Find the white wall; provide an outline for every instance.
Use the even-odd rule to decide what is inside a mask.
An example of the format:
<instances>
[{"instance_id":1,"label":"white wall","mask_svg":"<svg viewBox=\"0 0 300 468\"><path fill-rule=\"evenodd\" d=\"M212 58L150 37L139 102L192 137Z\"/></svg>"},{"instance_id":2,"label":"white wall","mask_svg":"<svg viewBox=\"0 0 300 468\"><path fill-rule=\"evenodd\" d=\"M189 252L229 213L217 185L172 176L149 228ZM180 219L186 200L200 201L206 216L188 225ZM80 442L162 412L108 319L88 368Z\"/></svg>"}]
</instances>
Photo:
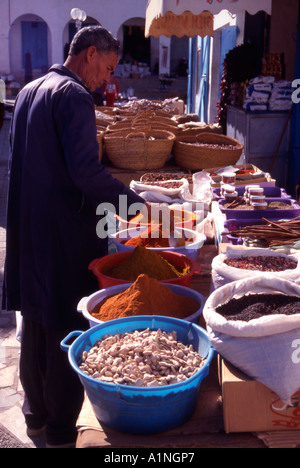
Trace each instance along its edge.
<instances>
[{"instance_id":1,"label":"white wall","mask_svg":"<svg viewBox=\"0 0 300 468\"><path fill-rule=\"evenodd\" d=\"M125 21L131 18L145 18L147 0L80 0L79 5L74 4L74 0L39 0L0 0L0 74L18 73L22 70L18 61L21 54L20 33L18 30L21 16L31 14L31 18L38 17L47 23L48 28L49 52L49 67L54 63L62 63L63 59L63 54L64 38L66 27L70 20L70 13L71 9L77 6L85 11L88 16L94 18L103 26L110 30L113 35L117 37L118 30ZM9 44L11 39L11 47Z\"/></svg>"}]
</instances>

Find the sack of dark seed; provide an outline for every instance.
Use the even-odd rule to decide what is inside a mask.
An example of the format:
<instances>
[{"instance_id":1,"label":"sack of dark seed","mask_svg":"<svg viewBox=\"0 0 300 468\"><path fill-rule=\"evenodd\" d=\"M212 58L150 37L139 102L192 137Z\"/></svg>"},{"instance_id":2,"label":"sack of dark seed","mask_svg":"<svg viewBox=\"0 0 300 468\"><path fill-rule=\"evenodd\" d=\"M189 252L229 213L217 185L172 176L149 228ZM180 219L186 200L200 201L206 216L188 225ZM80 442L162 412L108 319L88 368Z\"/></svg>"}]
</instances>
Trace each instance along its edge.
<instances>
[{"instance_id":1,"label":"sack of dark seed","mask_svg":"<svg viewBox=\"0 0 300 468\"><path fill-rule=\"evenodd\" d=\"M212 262L212 276L211 291L231 282L256 275L263 276L267 273L276 278L285 279L291 281L300 282L300 258L282 253L273 251L269 249L240 249L228 247L225 252L215 257Z\"/></svg>"},{"instance_id":2,"label":"sack of dark seed","mask_svg":"<svg viewBox=\"0 0 300 468\"><path fill-rule=\"evenodd\" d=\"M221 356L250 377L260 382L276 393L286 405L292 396L300 389L300 286L292 281L277 278L267 273L263 276L255 276L232 282L217 289L208 297L203 310L203 316L206 322L207 332L212 345Z\"/></svg>"}]
</instances>

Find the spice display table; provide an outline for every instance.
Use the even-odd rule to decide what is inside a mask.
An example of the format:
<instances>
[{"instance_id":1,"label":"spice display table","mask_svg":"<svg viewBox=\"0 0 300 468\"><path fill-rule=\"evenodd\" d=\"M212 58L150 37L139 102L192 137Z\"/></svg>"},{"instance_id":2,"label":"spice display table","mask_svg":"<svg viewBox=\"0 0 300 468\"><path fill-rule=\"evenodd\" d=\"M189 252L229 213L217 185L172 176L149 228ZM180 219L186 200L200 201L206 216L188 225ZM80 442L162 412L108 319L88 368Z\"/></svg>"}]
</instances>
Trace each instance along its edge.
<instances>
[{"instance_id":1,"label":"spice display table","mask_svg":"<svg viewBox=\"0 0 300 468\"><path fill-rule=\"evenodd\" d=\"M77 448L133 448L184 448L258 448L267 448L265 437L270 436L265 434L239 433L226 433L224 429L222 398L222 391L219 379L219 371L218 360L216 357L211 366L209 375L202 383L197 406L193 416L184 425L169 431L152 435L132 435L119 432L100 424L97 420L88 399L85 400L77 424L78 429ZM211 281L211 266L212 260L218 253L217 247L213 244L205 244L199 252L197 260L201 265L201 272L192 279L191 287L207 297L210 293ZM199 324L205 328L205 324L202 318Z\"/></svg>"},{"instance_id":2,"label":"spice display table","mask_svg":"<svg viewBox=\"0 0 300 468\"><path fill-rule=\"evenodd\" d=\"M143 448L156 447L185 448L189 447L196 448L219 448L223 447L252 448L266 448L265 444L255 436L251 434L226 434L224 430L222 411L222 405L221 388L219 383L217 358L213 360L209 375L202 384L197 407L193 416L183 425L170 431L158 434L143 436L126 434L117 431L100 424L95 417L88 399L85 400L78 422L78 431L77 448ZM209 294L211 282L211 262L217 251L215 245L206 244L199 252L198 260L201 264L201 273L192 279L191 287L207 297ZM200 320L200 325L204 327L204 323Z\"/></svg>"},{"instance_id":3,"label":"spice display table","mask_svg":"<svg viewBox=\"0 0 300 468\"><path fill-rule=\"evenodd\" d=\"M76 448L102 448L107 449L116 448L137 449L158 448L190 448L194 449L201 448L256 448L279 447L290 448L300 446L300 431L281 431L254 433L246 432L235 432L225 433L224 424L220 363L217 356L211 364L209 375L202 383L196 409L192 417L185 424L172 430L152 435L133 435L119 432L99 423L87 398L85 400L77 422L78 434ZM226 250L226 245L205 244L199 251L197 260L201 265L201 272L192 278L191 288L208 297L210 293L211 283L211 266L213 258L219 253ZM199 325L205 328L205 322L201 317Z\"/></svg>"},{"instance_id":4,"label":"spice display table","mask_svg":"<svg viewBox=\"0 0 300 468\"><path fill-rule=\"evenodd\" d=\"M297 447L300 443L300 431L249 432L226 432L224 421L225 407L222 392L222 377L219 357L216 356L211 365L209 374L202 383L195 412L191 418L184 424L172 430L152 435L133 435L117 431L99 423L95 416L92 406L86 397L77 422L78 434L76 448L101 448L105 449L120 448L127 449L171 448L175 449L188 448L194 449L203 448L256 448L279 447ZM213 238L205 243L198 253L197 261L201 266L199 274L193 276L190 287L207 298L211 292L211 277L212 261L215 256L224 251L227 247L223 243L222 234L224 227L224 217L220 211L217 202L212 202L211 211L213 222ZM137 180L148 171L135 171L108 167L112 175L127 185L133 180ZM177 166L167 166L163 169L172 172L181 172ZM204 328L206 327L203 317L200 317L199 325Z\"/></svg>"}]
</instances>

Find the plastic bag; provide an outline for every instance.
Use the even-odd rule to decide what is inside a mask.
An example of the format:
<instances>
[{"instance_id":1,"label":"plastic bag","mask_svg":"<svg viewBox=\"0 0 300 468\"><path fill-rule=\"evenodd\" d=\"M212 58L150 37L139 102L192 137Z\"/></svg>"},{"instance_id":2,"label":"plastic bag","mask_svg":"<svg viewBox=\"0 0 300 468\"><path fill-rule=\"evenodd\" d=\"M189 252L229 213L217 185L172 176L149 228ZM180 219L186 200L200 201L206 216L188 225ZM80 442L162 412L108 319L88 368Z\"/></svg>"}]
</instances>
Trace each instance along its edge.
<instances>
[{"instance_id":1,"label":"plastic bag","mask_svg":"<svg viewBox=\"0 0 300 468\"><path fill-rule=\"evenodd\" d=\"M300 259L286 254L272 251L268 249L245 249L247 250L236 249L228 247L225 253L217 255L212 262L212 274L211 291L212 291L230 282L240 280L249 277L257 276L262 277L267 273L256 270L250 270L232 267L223 262L227 259L232 259L240 257L263 256L267 257L268 256L280 256L286 258L291 258L297 262L297 267L294 269L290 269L278 272L268 272L268 274L275 278L284 279L291 281L300 282Z\"/></svg>"},{"instance_id":2,"label":"plastic bag","mask_svg":"<svg viewBox=\"0 0 300 468\"><path fill-rule=\"evenodd\" d=\"M233 297L238 298L250 293L283 294L300 297L300 286L291 281L277 279L266 274L262 277L256 276L232 282L215 290L206 301L203 311L203 316L206 322L208 335L215 350L233 365L241 370L250 377L260 382L276 393L287 405L291 397L300 389L300 314L288 315L279 314L266 316L248 321L236 320L228 320L216 311L217 307L230 301Z\"/></svg>"},{"instance_id":3,"label":"plastic bag","mask_svg":"<svg viewBox=\"0 0 300 468\"><path fill-rule=\"evenodd\" d=\"M201 171L193 174L193 195L198 201L202 201L204 203L209 203L212 201L213 195L211 184L211 179L210 175L206 172L205 171Z\"/></svg>"}]
</instances>

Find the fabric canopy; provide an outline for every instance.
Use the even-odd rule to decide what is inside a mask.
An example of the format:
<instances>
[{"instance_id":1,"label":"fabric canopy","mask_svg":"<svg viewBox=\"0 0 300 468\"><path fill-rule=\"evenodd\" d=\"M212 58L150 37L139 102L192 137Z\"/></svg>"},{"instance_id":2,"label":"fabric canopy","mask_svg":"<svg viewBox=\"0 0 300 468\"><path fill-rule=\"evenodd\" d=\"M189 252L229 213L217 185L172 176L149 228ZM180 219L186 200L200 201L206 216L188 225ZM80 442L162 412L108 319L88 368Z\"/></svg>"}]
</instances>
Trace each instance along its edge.
<instances>
[{"instance_id":1,"label":"fabric canopy","mask_svg":"<svg viewBox=\"0 0 300 468\"><path fill-rule=\"evenodd\" d=\"M176 0L149 0L146 11L145 32L145 37L153 36L158 37L161 35L169 36L174 35L178 37L186 36L191 37L198 35L204 37L207 35L213 36L213 16L219 13L223 10L227 10L233 14L243 11L247 11L252 15L260 11L264 11L271 15L272 0Z\"/></svg>"}]
</instances>

